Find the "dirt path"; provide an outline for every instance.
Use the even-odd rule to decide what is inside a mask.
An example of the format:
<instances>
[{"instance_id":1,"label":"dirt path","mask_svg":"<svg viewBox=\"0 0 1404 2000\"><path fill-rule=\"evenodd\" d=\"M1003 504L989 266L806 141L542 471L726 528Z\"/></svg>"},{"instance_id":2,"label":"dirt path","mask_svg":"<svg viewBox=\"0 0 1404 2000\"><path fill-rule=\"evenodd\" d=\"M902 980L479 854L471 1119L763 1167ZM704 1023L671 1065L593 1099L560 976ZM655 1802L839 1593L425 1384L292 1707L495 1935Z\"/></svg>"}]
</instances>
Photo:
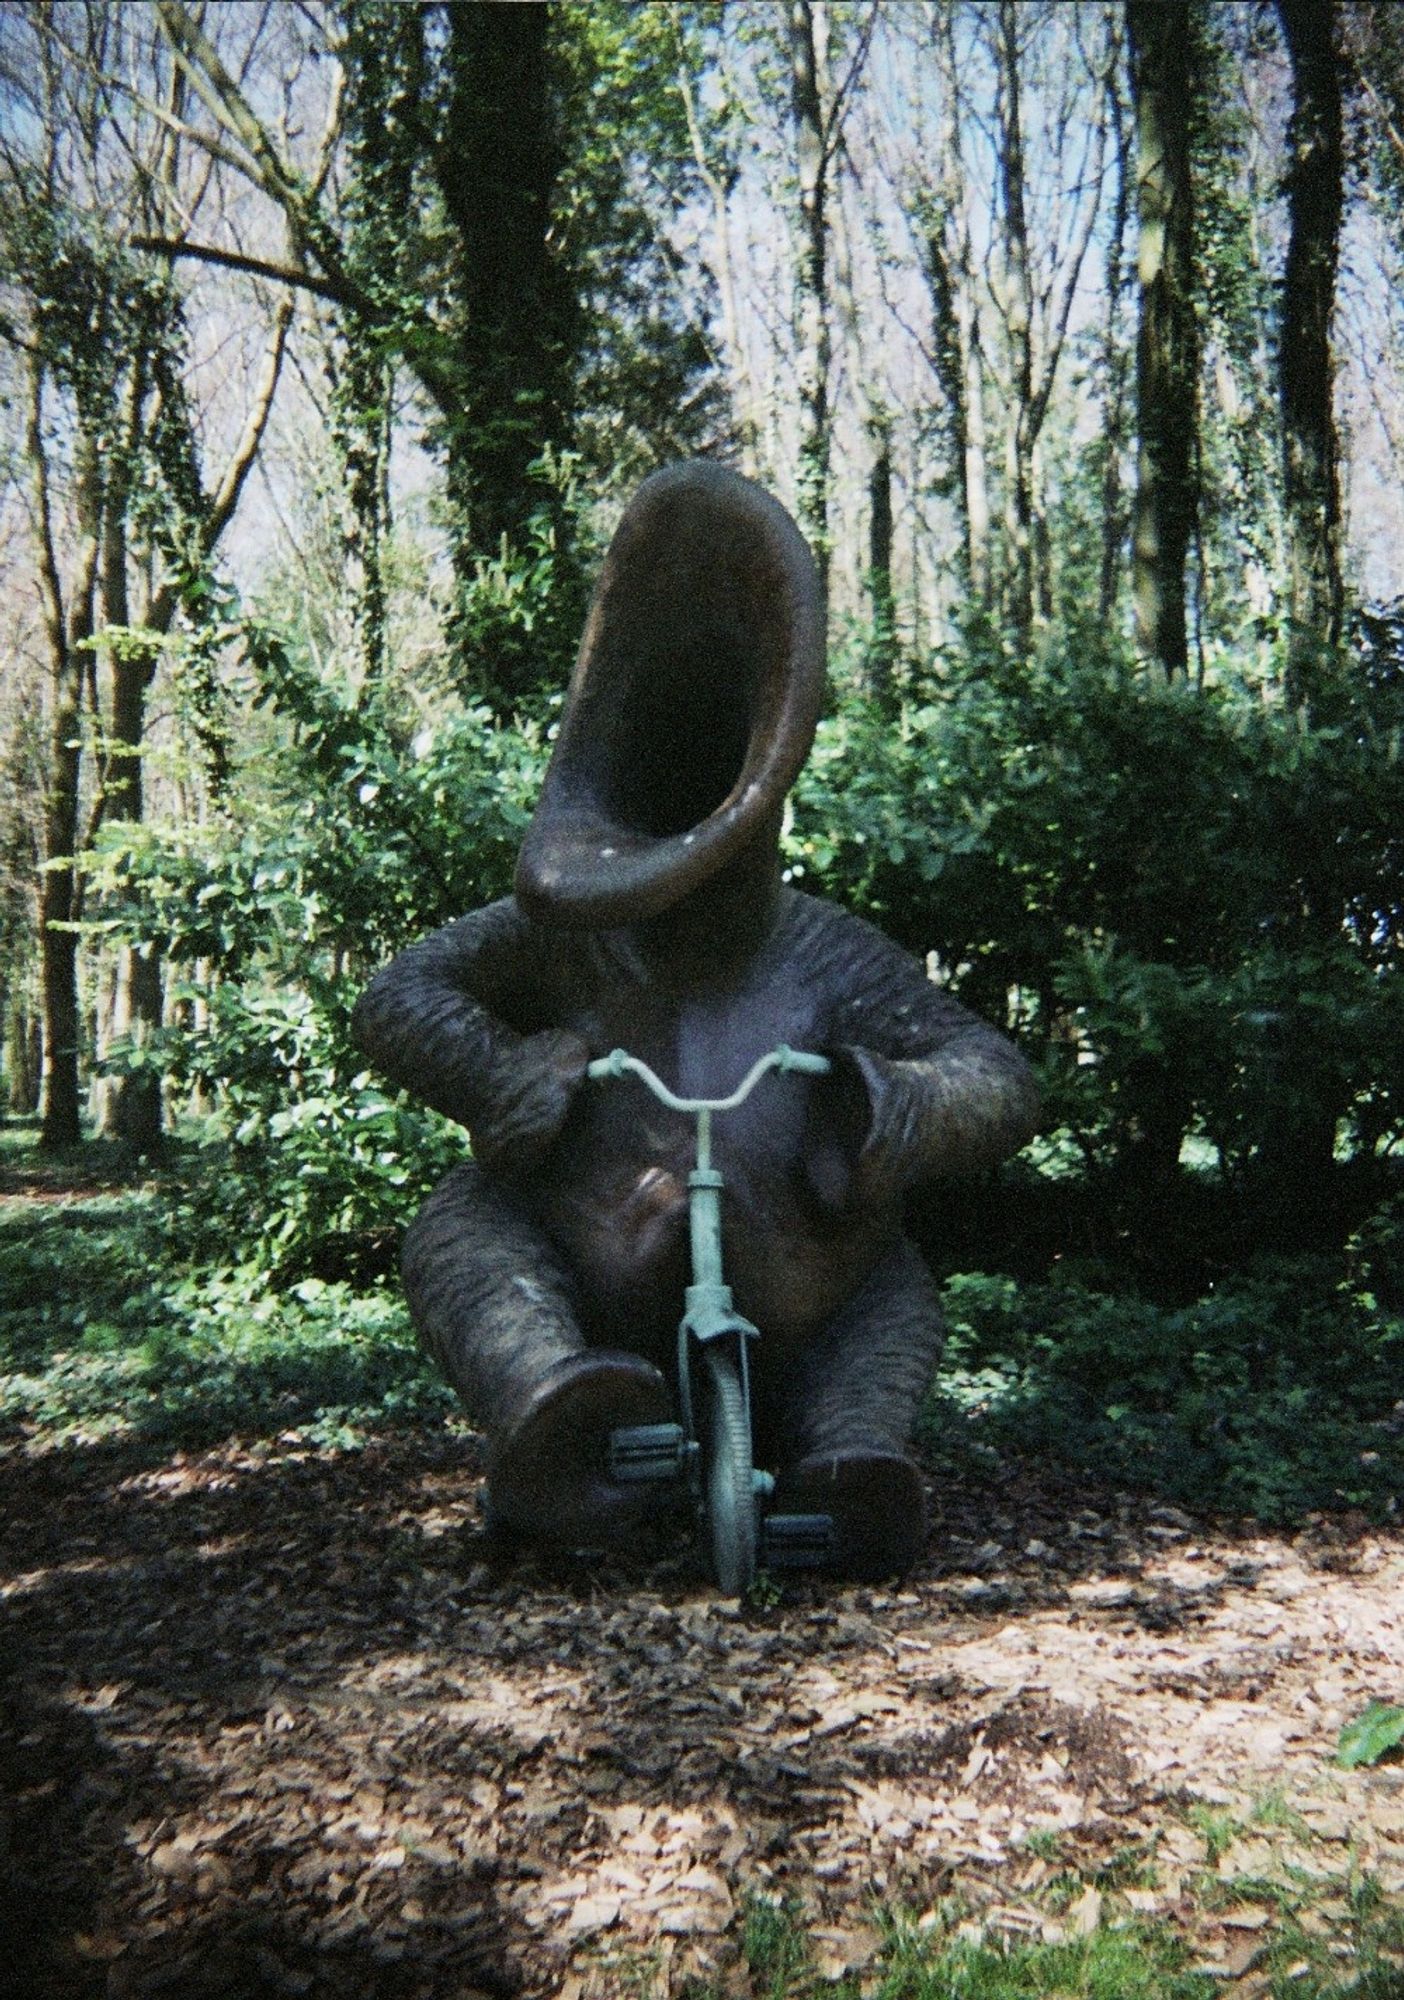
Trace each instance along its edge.
<instances>
[{"instance_id":1,"label":"dirt path","mask_svg":"<svg viewBox=\"0 0 1404 2000\"><path fill-rule=\"evenodd\" d=\"M158 1459L110 1447L0 1456L5 1546L0 1854L9 1860L9 1921L28 1948L23 1990L33 1996L430 1996L621 1993L648 1966L661 1994L698 1972L739 1993L739 1906L747 1894L800 1895L826 1972L861 1967L875 1945L868 1914L875 1889L920 1914L955 1888L997 1928L1047 1935L1048 1829L1074 1866L1112 1863L1135 1908L1189 1912L1181 1880L1207 1856L1183 1809L1197 1801L1244 1820L1267 1796L1284 1800L1219 1859L1224 1877L1344 1868L1348 1842L1389 1894L1404 1895L1404 1770L1342 1774L1328 1762L1340 1724L1370 1697L1404 1693L1404 1538L1322 1520L1294 1539L1215 1531L1171 1511L1111 1500L1093 1510L1072 1489L1009 1472L944 1491L928 1560L901 1590L869 1591L801 1583L769 1610L719 1602L676 1548L639 1564L492 1565L478 1530L475 1445L442 1432L329 1459L289 1444ZM1249 1901L1197 1934L1203 1963L1234 1970L1261 1917ZM1090 1889L1063 1922L1096 1922L1101 1898Z\"/></svg>"}]
</instances>

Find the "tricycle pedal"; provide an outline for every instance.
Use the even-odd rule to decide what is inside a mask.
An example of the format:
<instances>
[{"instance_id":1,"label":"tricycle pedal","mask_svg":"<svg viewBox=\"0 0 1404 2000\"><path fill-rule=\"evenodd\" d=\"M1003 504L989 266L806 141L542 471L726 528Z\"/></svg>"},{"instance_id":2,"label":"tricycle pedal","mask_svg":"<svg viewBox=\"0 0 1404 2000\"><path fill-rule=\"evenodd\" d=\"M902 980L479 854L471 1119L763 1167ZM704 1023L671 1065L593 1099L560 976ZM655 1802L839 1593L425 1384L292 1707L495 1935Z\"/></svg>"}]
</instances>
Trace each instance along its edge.
<instances>
[{"instance_id":1,"label":"tricycle pedal","mask_svg":"<svg viewBox=\"0 0 1404 2000\"><path fill-rule=\"evenodd\" d=\"M763 1567L780 1569L823 1566L832 1559L835 1541L832 1517L826 1514L772 1514L763 1522L761 1559Z\"/></svg>"},{"instance_id":2,"label":"tricycle pedal","mask_svg":"<svg viewBox=\"0 0 1404 2000\"><path fill-rule=\"evenodd\" d=\"M681 1475L688 1461L689 1444L682 1426L673 1423L618 1428L611 1433L609 1444L609 1474L613 1480L623 1483L644 1483L674 1481Z\"/></svg>"}]
</instances>

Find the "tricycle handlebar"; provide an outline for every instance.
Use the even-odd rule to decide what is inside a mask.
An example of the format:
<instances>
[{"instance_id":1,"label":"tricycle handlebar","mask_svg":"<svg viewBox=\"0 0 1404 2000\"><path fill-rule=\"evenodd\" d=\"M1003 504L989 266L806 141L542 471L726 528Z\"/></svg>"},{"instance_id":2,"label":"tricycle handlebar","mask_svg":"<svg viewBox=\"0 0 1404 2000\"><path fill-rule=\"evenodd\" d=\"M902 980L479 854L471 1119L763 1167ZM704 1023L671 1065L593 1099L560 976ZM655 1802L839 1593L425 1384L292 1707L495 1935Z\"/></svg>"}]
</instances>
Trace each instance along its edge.
<instances>
[{"instance_id":1,"label":"tricycle handlebar","mask_svg":"<svg viewBox=\"0 0 1404 2000\"><path fill-rule=\"evenodd\" d=\"M726 1111L739 1107L763 1076L773 1070L821 1075L829 1071L831 1064L824 1056L795 1050L784 1044L758 1059L731 1096L717 1100L682 1098L671 1091L645 1063L620 1048L588 1064L587 1075L594 1080L622 1077L628 1072L638 1076L662 1104L671 1109L685 1113Z\"/></svg>"}]
</instances>

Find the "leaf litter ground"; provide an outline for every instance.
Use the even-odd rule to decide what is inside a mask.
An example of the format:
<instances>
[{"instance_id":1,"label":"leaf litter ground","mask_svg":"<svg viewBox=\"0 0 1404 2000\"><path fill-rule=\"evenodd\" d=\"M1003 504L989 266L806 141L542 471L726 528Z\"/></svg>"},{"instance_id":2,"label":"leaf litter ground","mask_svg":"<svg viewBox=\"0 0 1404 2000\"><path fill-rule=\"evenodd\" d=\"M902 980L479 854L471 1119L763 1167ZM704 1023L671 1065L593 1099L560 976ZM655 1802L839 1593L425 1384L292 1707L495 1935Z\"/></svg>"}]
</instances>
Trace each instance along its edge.
<instances>
[{"instance_id":1,"label":"leaf litter ground","mask_svg":"<svg viewBox=\"0 0 1404 2000\"><path fill-rule=\"evenodd\" d=\"M1404 1535L1321 1517L1292 1537L1214 1524L1012 1466L966 1469L935 1487L928 1558L901 1586L879 1591L787 1581L780 1603L738 1606L708 1588L681 1534L622 1561L497 1557L479 1529L479 1445L454 1429L378 1437L360 1452L318 1453L296 1438L164 1456L128 1443L0 1451L4 1638L0 1645L0 1840L9 1962L32 2000L287 1994L389 2000L682 1991L689 1978L749 1994L739 1943L745 1902L758 1895L802 1907L819 1975L861 1974L876 1952L875 1903L925 1917L954 1894L984 1931L1023 1940L1070 1935L1128 1913L1179 1920L1220 1989L1248 1996L1276 1884L1370 1869L1388 1898L1404 1898L1404 1771L1334 1769L1337 1731L1369 1701L1404 1690ZM1049 1899L1049 1882L1071 1871L1080 1893ZM1225 1886L1206 1912L1204 1871Z\"/></svg>"}]
</instances>

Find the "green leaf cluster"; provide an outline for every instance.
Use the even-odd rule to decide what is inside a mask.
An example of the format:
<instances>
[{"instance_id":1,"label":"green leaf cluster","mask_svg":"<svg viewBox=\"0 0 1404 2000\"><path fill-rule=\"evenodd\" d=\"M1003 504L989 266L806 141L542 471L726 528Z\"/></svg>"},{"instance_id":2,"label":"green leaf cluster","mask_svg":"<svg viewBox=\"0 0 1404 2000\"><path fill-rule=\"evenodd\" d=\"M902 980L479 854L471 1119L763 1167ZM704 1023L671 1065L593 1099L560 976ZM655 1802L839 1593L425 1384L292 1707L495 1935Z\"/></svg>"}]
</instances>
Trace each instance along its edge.
<instances>
[{"instance_id":1,"label":"green leaf cluster","mask_svg":"<svg viewBox=\"0 0 1404 2000\"><path fill-rule=\"evenodd\" d=\"M1191 1504L1285 1522L1312 1508L1352 1506L1389 1519L1404 1488L1404 1426L1397 1400L1404 1356L1404 1315L1381 1305L1372 1292L1342 1280L1338 1264L1328 1259L1265 1260L1181 1306L1158 1303L1125 1289L1101 1289L1093 1271L1020 1286L1006 1277L966 1274L951 1278L947 1288L948 1341L930 1417L933 1437L948 1429L942 1406L965 1412L972 1438L1064 1460L1103 1483L1149 1488Z\"/></svg>"},{"instance_id":2,"label":"green leaf cluster","mask_svg":"<svg viewBox=\"0 0 1404 2000\"><path fill-rule=\"evenodd\" d=\"M1017 661L995 633L977 627L911 688L892 722L852 688L826 723L797 787L786 849L791 878L867 911L913 950L936 953L940 974L981 1014L1010 1023L1042 1063L1050 1126L1069 1129L1093 1165L1124 1166L1149 1134L1168 1129L1172 1162L1187 1134L1209 1140L1229 1173L1243 1171L1280 1134L1324 1116L1360 1150L1382 1150L1404 1133L1404 982L1400 978L1404 733L1399 622L1383 616L1358 628L1354 653L1339 668L1339 708L1328 725L1310 727L1250 684L1166 685L1102 641L1055 637L1032 664Z\"/></svg>"}]
</instances>

